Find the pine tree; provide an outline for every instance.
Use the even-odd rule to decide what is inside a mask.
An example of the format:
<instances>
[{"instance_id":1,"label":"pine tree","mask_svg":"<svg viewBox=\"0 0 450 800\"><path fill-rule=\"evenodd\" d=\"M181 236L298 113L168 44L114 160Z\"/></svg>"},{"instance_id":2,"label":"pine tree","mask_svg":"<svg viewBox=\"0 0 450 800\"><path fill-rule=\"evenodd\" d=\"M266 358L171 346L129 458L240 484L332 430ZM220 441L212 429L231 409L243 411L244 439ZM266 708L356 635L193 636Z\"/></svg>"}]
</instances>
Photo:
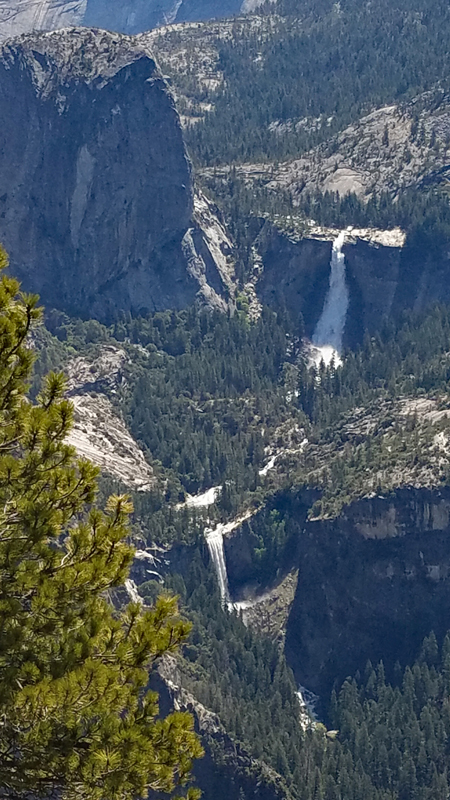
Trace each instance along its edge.
<instances>
[{"instance_id":1,"label":"pine tree","mask_svg":"<svg viewBox=\"0 0 450 800\"><path fill-rule=\"evenodd\" d=\"M108 590L125 582L134 550L126 543L131 505L125 496L110 497L104 513L91 506L95 497L97 470L87 461L77 460L74 449L64 442L72 420L72 405L63 397L64 381L61 375L50 374L35 406L25 398L34 356L28 342L30 329L42 316L35 296L20 295L18 282L3 274L0 280L0 797L16 798L45 797L121 800L147 796L149 790L168 792L187 781L192 759L202 754L190 714L174 713L163 719L158 718L158 695L146 689L150 667L160 655L173 651L189 630L178 616L175 598L161 596L153 607L143 612L139 604L131 603L121 612L116 612L106 597ZM0 251L0 269L7 267L6 254Z\"/></svg>"}]
</instances>

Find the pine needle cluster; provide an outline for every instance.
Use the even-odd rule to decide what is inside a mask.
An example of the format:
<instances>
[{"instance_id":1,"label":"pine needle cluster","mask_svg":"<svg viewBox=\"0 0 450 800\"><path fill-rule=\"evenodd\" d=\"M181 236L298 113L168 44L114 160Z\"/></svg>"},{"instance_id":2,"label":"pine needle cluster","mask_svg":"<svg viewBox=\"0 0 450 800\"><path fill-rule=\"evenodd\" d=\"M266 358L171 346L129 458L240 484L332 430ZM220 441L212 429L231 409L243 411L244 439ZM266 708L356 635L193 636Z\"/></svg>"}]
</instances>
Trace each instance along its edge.
<instances>
[{"instance_id":1,"label":"pine needle cluster","mask_svg":"<svg viewBox=\"0 0 450 800\"><path fill-rule=\"evenodd\" d=\"M174 713L162 719L158 715L158 694L147 690L150 669L162 654L174 651L190 627L179 618L175 597L162 596L146 611L134 602L118 613L108 601L107 591L125 582L134 552L126 541L131 504L126 496L112 496L103 512L93 506L98 471L89 461L77 459L74 448L64 442L72 422L73 408L64 395L64 376L50 373L35 405L26 398L34 354L28 343L31 328L41 317L37 296L21 294L18 282L3 273L0 279L0 797L17 798L47 797L109 800L147 797L149 792L172 792L176 786L186 784L193 759L202 753L189 713ZM7 267L7 255L0 250L0 269ZM198 793L189 789L187 797L194 798Z\"/></svg>"}]
</instances>

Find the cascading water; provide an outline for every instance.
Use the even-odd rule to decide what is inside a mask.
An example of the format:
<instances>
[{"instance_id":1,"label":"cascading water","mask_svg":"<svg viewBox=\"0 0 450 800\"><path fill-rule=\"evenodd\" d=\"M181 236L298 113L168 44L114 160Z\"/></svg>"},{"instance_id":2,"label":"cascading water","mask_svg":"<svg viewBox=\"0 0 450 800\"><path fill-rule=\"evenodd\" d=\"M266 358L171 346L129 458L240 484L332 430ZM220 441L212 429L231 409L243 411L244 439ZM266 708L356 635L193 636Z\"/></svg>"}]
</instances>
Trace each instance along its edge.
<instances>
[{"instance_id":1,"label":"cascading water","mask_svg":"<svg viewBox=\"0 0 450 800\"><path fill-rule=\"evenodd\" d=\"M339 356L342 349L342 341L349 301L349 294L346 282L345 267L345 257L342 251L346 232L342 231L333 243L331 259L331 269L329 283L329 288L322 313L315 330L312 339L313 346L311 356L314 363L319 364L322 359L328 365L334 357L336 365L341 363Z\"/></svg>"},{"instance_id":2,"label":"cascading water","mask_svg":"<svg viewBox=\"0 0 450 800\"><path fill-rule=\"evenodd\" d=\"M138 588L134 580L128 578L125 582L125 588L131 601L136 603L143 604L142 598L139 593Z\"/></svg>"},{"instance_id":3,"label":"cascading water","mask_svg":"<svg viewBox=\"0 0 450 800\"><path fill-rule=\"evenodd\" d=\"M222 603L224 605L230 606L230 598L225 560L223 540L223 535L221 531L214 530L214 531L205 532L205 537L211 558L216 572Z\"/></svg>"}]
</instances>

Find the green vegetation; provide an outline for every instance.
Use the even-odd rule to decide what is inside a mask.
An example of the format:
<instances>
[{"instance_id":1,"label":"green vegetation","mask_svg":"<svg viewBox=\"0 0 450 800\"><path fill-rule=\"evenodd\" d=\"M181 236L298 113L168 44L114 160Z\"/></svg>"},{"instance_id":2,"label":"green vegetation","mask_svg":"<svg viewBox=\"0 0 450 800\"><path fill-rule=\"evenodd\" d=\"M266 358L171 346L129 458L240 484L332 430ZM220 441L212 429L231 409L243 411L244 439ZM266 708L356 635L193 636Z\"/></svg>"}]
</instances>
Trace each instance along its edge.
<instances>
[{"instance_id":1,"label":"green vegetation","mask_svg":"<svg viewBox=\"0 0 450 800\"><path fill-rule=\"evenodd\" d=\"M158 695L146 690L150 668L163 653L172 652L188 633L190 627L178 617L175 597L161 597L145 612L134 602L118 613L106 598L106 593L126 580L134 551L126 542L131 505L125 496L110 496L104 513L92 506L96 491L97 470L90 462L76 459L74 449L63 443L72 421L72 406L63 398L64 378L53 373L45 380L35 406L27 400L26 391L34 356L27 341L31 326L41 318L36 296L18 295L19 283L3 275L0 281L0 496L1 500L0 591L0 796L11 798L47 797L122 798L146 797L150 788L170 792L187 781L193 758L202 755L190 715L181 713L158 719ZM6 255L0 250L0 269L7 267ZM187 796L198 797L190 789Z\"/></svg>"},{"instance_id":2,"label":"green vegetation","mask_svg":"<svg viewBox=\"0 0 450 800\"><path fill-rule=\"evenodd\" d=\"M264 449L275 439L281 444L293 427L306 423L306 417L287 401L283 369L286 358L288 318L265 309L256 324L249 324L243 301L242 310L231 317L199 311L194 308L180 312L163 312L139 319L124 319L108 329L101 327L102 339L94 342L86 333L90 323L64 321L50 322L55 338L44 344L47 362L62 347L66 359L76 351L94 359L98 344L109 342L125 348L130 358L123 385L111 398L123 415L132 434L142 447L161 479L159 485L152 492L135 495L136 512L156 540L195 540L201 533L202 510L190 515L185 511L177 512L173 506L184 500L186 492L196 493L215 485L224 487L216 512L229 517L248 499L260 503L262 480L259 471L268 459Z\"/></svg>"},{"instance_id":3,"label":"green vegetation","mask_svg":"<svg viewBox=\"0 0 450 800\"><path fill-rule=\"evenodd\" d=\"M358 228L372 227L384 230L400 226L407 234L404 260L420 272L423 259L441 256L446 253L450 232L450 203L446 182L437 180L435 185L407 188L398 192L395 197L387 191L371 196L367 202L350 193L340 198L339 193L327 192L304 193L294 206L291 193L278 189L274 191L266 187L267 179L247 182L232 169L228 175L202 176L202 182L206 190L222 210L228 227L236 244L238 275L242 283L248 280L254 265L253 247L257 244L264 222L268 220L289 237L298 240L308 235L310 219L320 226L342 229L350 226Z\"/></svg>"},{"instance_id":4,"label":"green vegetation","mask_svg":"<svg viewBox=\"0 0 450 800\"><path fill-rule=\"evenodd\" d=\"M236 27L233 37L208 36L208 44L215 47L219 54L218 69L224 73L225 83L209 98L214 104L214 110L206 115L205 120L189 128L186 133L189 146L198 163L210 165L259 160L275 161L295 156L340 130L363 114L380 105L405 101L438 84L445 92L449 66L449 56L446 44L450 31L450 15L447 4L441 0L400 0L363 4L350 0L297 3L292 0L280 0L276 9L281 14L274 23L269 16L259 24ZM169 60L164 66L177 86L177 75ZM179 85L188 93L182 74Z\"/></svg>"},{"instance_id":5,"label":"green vegetation","mask_svg":"<svg viewBox=\"0 0 450 800\"><path fill-rule=\"evenodd\" d=\"M437 414L449 408L450 370L450 309L440 306L420 314L408 313L365 340L357 351L347 353L342 368L309 370L301 353L301 344L287 315L264 310L261 320L252 324L244 312L231 318L194 311L158 313L137 321L126 318L92 338L85 323L66 322L53 329L59 340L44 339L49 352L90 351L103 342L120 342L131 358L125 383L114 398L163 480L152 493L136 495L136 510L141 532L151 540L191 543L183 575L164 572L165 588L178 593L194 629L179 664L183 685L216 713L232 737L281 774L294 800L405 800L430 800L446 796L447 735L446 654L425 662L424 657L391 687L383 677L382 667L368 671L365 680L348 681L327 712L327 698L321 698L324 719L339 732L328 735L323 726L302 730L295 681L277 644L248 630L236 615L223 610L203 539L204 511L173 508L188 490L197 491L217 483L226 489L211 513L212 519L228 518L248 504L261 510L245 523L254 551L245 579L267 586L289 568L307 514L337 515L345 504L370 491L387 492L408 479L430 486L448 482L448 460L436 457L435 436L448 433L449 424L444 415L429 419L415 411L415 401L428 401ZM257 473L275 447L280 454L275 468L264 479ZM160 591L160 582L150 581L139 587L145 599L153 600ZM215 448L226 453L226 461L214 460ZM309 506L302 498L302 487L310 494ZM190 448L176 446L187 435ZM310 444L300 447L306 432Z\"/></svg>"},{"instance_id":6,"label":"green vegetation","mask_svg":"<svg viewBox=\"0 0 450 800\"><path fill-rule=\"evenodd\" d=\"M267 309L255 325L248 326L245 317L239 314L232 318L193 311L161 314L148 319L131 323L127 330L130 340L144 345L148 350L136 363L132 378L124 397L125 417L134 436L162 466L173 471L187 491L195 493L210 486L232 481L237 493L257 487L259 469L264 463L264 447L270 441L271 433L291 412L285 403L279 381L282 365L286 356L286 334L276 315Z\"/></svg>"},{"instance_id":7,"label":"green vegetation","mask_svg":"<svg viewBox=\"0 0 450 800\"><path fill-rule=\"evenodd\" d=\"M387 682L382 663L375 670L368 662L363 678L348 679L337 694L333 693L327 719L334 731L327 732L322 724L302 729L294 677L276 643L249 631L237 616L228 614L222 607L214 577L197 550L185 579L178 575L169 580L170 587L181 594L194 628L190 641L185 647L180 665L184 685L217 714L228 731L257 757L262 758L285 778L293 799L305 800L447 800L448 781L450 718L450 635L446 638L440 652L434 635L426 638L417 662L404 670L396 666L394 684ZM152 598L158 589L151 581L140 588L144 596Z\"/></svg>"},{"instance_id":8,"label":"green vegetation","mask_svg":"<svg viewBox=\"0 0 450 800\"><path fill-rule=\"evenodd\" d=\"M421 799L446 800L450 786L448 782L450 717L449 691L450 661L450 635L446 637L440 651L435 637L432 633L424 642L420 656L412 667L397 671L397 682L392 686L386 681L382 662L375 671L369 662L366 668L364 681L347 681L342 688L337 699L333 699L333 722L339 730L339 736L347 758L351 758L369 778L380 797L402 800ZM342 794L348 798L352 794Z\"/></svg>"},{"instance_id":9,"label":"green vegetation","mask_svg":"<svg viewBox=\"0 0 450 800\"><path fill-rule=\"evenodd\" d=\"M388 492L410 479L429 486L447 482L448 464L435 452L435 435L448 424L444 417L437 426L428 420L414 420L414 412L403 412L399 397L435 397L437 411L447 407L450 384L450 309L438 306L420 314L407 313L396 322L390 321L373 338L367 336L358 350L347 353L342 368L311 371L301 353L301 343L287 314L265 310L257 323L249 323L245 313L229 317L196 311L158 313L146 318L120 321L109 330L100 326L94 342L90 333L90 323L68 322L53 328L59 339L42 334L47 362L54 352L60 361L76 351L93 355L100 342L111 342L126 348L130 358L125 381L112 398L158 473L159 481L151 492L135 494L134 502L141 532L154 540L195 542L201 539L205 521L204 510L175 509L187 492L196 493L215 485L224 489L214 508L208 510L212 520L229 519L245 506L260 507L271 493L302 483L319 488L323 494L311 513L333 515L353 499L375 490ZM260 551L260 564L253 564L260 578L279 562L272 545L258 543L261 532L255 531L255 551ZM275 449L279 454L276 469L263 478L259 473ZM303 454L299 448L306 435L310 443ZM269 526L263 536L278 539Z\"/></svg>"}]
</instances>

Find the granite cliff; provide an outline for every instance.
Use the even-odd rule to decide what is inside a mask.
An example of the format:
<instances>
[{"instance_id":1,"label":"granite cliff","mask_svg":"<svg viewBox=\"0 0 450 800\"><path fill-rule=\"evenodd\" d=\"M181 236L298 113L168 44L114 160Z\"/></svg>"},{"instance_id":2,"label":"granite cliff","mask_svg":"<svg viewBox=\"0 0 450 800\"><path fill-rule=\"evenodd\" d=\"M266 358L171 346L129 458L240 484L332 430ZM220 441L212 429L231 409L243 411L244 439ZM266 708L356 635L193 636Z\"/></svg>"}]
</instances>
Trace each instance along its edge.
<instances>
[{"instance_id":1,"label":"granite cliff","mask_svg":"<svg viewBox=\"0 0 450 800\"><path fill-rule=\"evenodd\" d=\"M5 44L0 52L0 112L3 120L0 136L0 239L9 251L14 270L26 290L38 292L46 305L64 309L70 313L107 320L124 311L134 312L184 307L198 298L223 310L232 287L231 245L207 201L200 199L195 210L190 164L184 147L179 119L170 93L149 50L134 38L101 31L75 28L51 33L25 36ZM200 220L206 221L208 236L203 233Z\"/></svg>"},{"instance_id":2,"label":"granite cliff","mask_svg":"<svg viewBox=\"0 0 450 800\"><path fill-rule=\"evenodd\" d=\"M439 638L447 631L450 608L448 541L450 503L448 489L436 491L406 487L390 496L368 498L351 505L337 519L310 521L299 541L299 574L296 592L286 626L286 653L297 674L308 687L320 692L362 668L369 658L375 663L382 658L390 674L397 660L404 664L412 661L425 635L433 629Z\"/></svg>"},{"instance_id":3,"label":"granite cliff","mask_svg":"<svg viewBox=\"0 0 450 800\"><path fill-rule=\"evenodd\" d=\"M362 498L348 505L334 518L307 518L309 499L302 490L289 499L279 497L277 509L289 504L287 523L292 534L284 567L286 577L261 591L251 579L252 553L259 539L249 526L238 529L224 541L229 582L235 596L247 595L248 599L237 604L247 624L284 642L285 653L299 683L326 698L333 685L363 669L368 659L375 663L382 659L390 676L397 661L404 665L413 660L425 636L433 629L439 640L447 632L450 609L450 564L447 545L450 520L450 496L448 487L428 488L409 485L385 495Z\"/></svg>"},{"instance_id":4,"label":"granite cliff","mask_svg":"<svg viewBox=\"0 0 450 800\"><path fill-rule=\"evenodd\" d=\"M372 229L354 229L347 232L343 250L346 261L346 279L349 287L350 301L346 322L344 343L351 346L361 340L364 331L374 332L379 328L383 320L407 307L424 307L442 298L442 283L436 284L430 279L448 258L445 253L439 266L435 261L430 265L428 277L423 276L421 284L411 267L411 253L404 247L405 237L401 230L383 231ZM261 302L275 308L287 308L295 320L302 313L307 335L311 336L322 311L329 282L332 243L336 236L336 230L314 228L298 237L267 220L255 242L254 249L259 267L254 282L256 292Z\"/></svg>"},{"instance_id":5,"label":"granite cliff","mask_svg":"<svg viewBox=\"0 0 450 800\"><path fill-rule=\"evenodd\" d=\"M128 34L134 34L176 21L185 21L202 20L227 16L243 11L248 11L257 4L248 0L228 0L220 4L215 0L130 0L126 3L115 0L0 0L0 40L30 32L55 30L69 25L82 25L98 27Z\"/></svg>"}]
</instances>

